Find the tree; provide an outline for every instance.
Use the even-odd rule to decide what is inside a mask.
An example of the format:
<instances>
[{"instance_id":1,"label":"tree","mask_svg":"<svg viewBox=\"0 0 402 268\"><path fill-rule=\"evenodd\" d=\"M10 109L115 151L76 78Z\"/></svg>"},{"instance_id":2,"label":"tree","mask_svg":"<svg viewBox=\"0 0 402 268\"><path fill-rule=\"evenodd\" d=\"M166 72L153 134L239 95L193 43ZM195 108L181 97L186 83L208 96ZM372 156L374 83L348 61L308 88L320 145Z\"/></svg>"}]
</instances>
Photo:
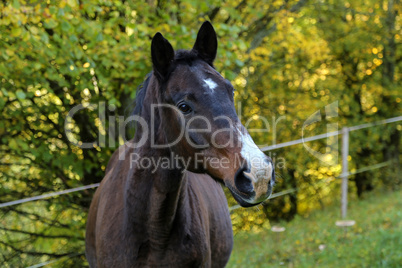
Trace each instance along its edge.
<instances>
[{"instance_id":1,"label":"tree","mask_svg":"<svg viewBox=\"0 0 402 268\"><path fill-rule=\"evenodd\" d=\"M120 127L133 108L136 89L151 70L150 40L158 30L177 48L191 48L201 21L211 20L218 34L219 46L216 68L236 87L235 100L243 123L250 129L262 128L269 132L250 131L257 144L269 145L327 132L327 125L338 123L342 127L401 115L401 90L400 1L337 1L315 2L304 0L272 0L263 2L238 0L222 1L211 0L205 1L103 1L91 0L29 3L22 1L0 2L0 141L0 203L98 182L103 178L108 159L117 146L132 135L133 129ZM3 225L0 229L0 262L13 266L31 265L64 255L65 266L82 266L85 261L83 255L83 236L87 210L94 190L88 190L77 193L0 210ZM306 146L319 153L326 153L327 141L322 140L267 152L276 161L278 182L274 192L295 188L299 190L290 195L269 201L261 210L235 210L232 215L235 232L269 226L269 220L291 219L298 213L304 213L332 202L337 193L335 178L340 172L340 166L335 160L337 149L333 148L328 156L334 158L330 166L306 151ZM391 126L351 133L351 167L357 168L396 158L394 174L363 173L354 177L357 195L399 177L401 129ZM340 103L338 117L326 117L326 107L336 102ZM304 126L306 120L320 111L320 122ZM86 149L80 148L79 141L92 143ZM66 126L66 119L74 107L76 111ZM230 206L235 204L234 199L229 199Z\"/></svg>"}]
</instances>

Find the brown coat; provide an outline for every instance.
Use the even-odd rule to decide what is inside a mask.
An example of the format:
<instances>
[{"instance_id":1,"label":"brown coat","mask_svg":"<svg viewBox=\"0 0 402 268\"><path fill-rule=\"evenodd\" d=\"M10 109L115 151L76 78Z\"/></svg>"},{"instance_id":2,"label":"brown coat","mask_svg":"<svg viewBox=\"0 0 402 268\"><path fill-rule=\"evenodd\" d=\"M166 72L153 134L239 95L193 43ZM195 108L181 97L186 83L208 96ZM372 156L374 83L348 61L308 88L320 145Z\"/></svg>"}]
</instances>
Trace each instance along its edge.
<instances>
[{"instance_id":1,"label":"brown coat","mask_svg":"<svg viewBox=\"0 0 402 268\"><path fill-rule=\"evenodd\" d=\"M148 174L147 170L137 171L129 171L129 155L134 150L123 145L113 156L108 165L108 171L93 199L88 217L86 238L87 244L86 254L91 267L224 267L228 260L232 249L233 239L231 222L226 199L220 184L205 174L197 174L187 171L183 174L163 181L156 178L157 174ZM123 151L126 160L118 160L119 151ZM131 195L136 202L128 203L124 198ZM139 173L144 176L133 179Z\"/></svg>"}]
</instances>

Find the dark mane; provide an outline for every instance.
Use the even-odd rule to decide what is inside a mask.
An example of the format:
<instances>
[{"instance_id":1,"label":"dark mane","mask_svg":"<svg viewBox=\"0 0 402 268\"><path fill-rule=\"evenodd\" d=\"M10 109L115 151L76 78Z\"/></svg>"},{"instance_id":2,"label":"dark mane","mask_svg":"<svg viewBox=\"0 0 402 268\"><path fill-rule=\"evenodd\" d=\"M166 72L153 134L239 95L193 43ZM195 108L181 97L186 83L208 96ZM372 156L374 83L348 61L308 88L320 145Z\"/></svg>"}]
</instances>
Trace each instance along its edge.
<instances>
[{"instance_id":1,"label":"dark mane","mask_svg":"<svg viewBox=\"0 0 402 268\"><path fill-rule=\"evenodd\" d=\"M200 60L200 59L197 54L193 51L183 50L177 50L175 53L175 58L174 62L177 63L173 65L177 66L179 64L183 64L192 65L195 61Z\"/></svg>"},{"instance_id":2,"label":"dark mane","mask_svg":"<svg viewBox=\"0 0 402 268\"><path fill-rule=\"evenodd\" d=\"M143 104L143 103L146 93L147 88L149 84L151 76L152 76L152 72L147 74L145 80L138 86L135 99L135 106L133 111L133 115L138 115L140 117Z\"/></svg>"},{"instance_id":3,"label":"dark mane","mask_svg":"<svg viewBox=\"0 0 402 268\"><path fill-rule=\"evenodd\" d=\"M143 103L149 83L153 72L149 72L146 76L145 80L141 83L137 89L136 95L134 103L135 103L135 106L132 114L140 116L142 111ZM177 65L183 64L192 66L196 60L201 60L195 52L191 50L192 51L184 50L177 50L175 53L175 57L174 62L172 65L173 67L169 73L173 72Z\"/></svg>"}]
</instances>

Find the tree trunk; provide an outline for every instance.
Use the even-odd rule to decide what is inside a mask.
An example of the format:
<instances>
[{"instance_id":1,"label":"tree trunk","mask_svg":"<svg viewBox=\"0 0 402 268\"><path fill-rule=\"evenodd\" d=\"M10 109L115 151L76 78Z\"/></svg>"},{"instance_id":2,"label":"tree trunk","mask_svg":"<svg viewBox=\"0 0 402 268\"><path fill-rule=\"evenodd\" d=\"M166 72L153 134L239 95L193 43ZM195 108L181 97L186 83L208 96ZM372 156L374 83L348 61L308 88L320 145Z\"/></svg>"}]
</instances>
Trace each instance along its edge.
<instances>
[{"instance_id":1,"label":"tree trunk","mask_svg":"<svg viewBox=\"0 0 402 268\"><path fill-rule=\"evenodd\" d=\"M390 87L392 89L395 85L396 52L395 29L395 22L398 14L398 10L394 5L394 0L388 0L388 6L385 24L387 32L384 44L384 53L382 75L382 85L387 92ZM388 168L389 171L388 176L384 176L383 180L385 184L389 184L393 188L397 188L401 183L400 150L400 146L401 136L399 131L394 128L391 133L389 139L384 139L384 146L382 152L384 161L393 161ZM382 98L383 107L389 107L388 111L397 110L398 105L392 96L383 93ZM388 112L387 116L389 116Z\"/></svg>"}]
</instances>

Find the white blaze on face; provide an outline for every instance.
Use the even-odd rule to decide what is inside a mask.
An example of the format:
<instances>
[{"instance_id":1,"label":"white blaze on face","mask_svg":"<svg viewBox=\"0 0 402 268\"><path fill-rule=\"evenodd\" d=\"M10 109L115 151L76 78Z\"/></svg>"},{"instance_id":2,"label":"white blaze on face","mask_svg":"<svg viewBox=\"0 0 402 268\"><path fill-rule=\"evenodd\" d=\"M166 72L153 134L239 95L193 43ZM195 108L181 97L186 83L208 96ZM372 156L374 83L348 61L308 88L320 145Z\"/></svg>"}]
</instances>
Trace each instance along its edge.
<instances>
[{"instance_id":1,"label":"white blaze on face","mask_svg":"<svg viewBox=\"0 0 402 268\"><path fill-rule=\"evenodd\" d=\"M204 79L205 86L210 89L210 91L211 93L215 91L214 90L217 86L217 84L210 78L206 78L208 79Z\"/></svg>"},{"instance_id":2,"label":"white blaze on face","mask_svg":"<svg viewBox=\"0 0 402 268\"><path fill-rule=\"evenodd\" d=\"M266 161L266 156L257 146L254 142L249 134L243 134L239 129L242 145L241 151L240 153L242 157L246 160L250 168L250 172L253 176L250 176L254 182L257 182L265 179L266 181L272 177L272 172L273 168L271 163Z\"/></svg>"}]
</instances>

